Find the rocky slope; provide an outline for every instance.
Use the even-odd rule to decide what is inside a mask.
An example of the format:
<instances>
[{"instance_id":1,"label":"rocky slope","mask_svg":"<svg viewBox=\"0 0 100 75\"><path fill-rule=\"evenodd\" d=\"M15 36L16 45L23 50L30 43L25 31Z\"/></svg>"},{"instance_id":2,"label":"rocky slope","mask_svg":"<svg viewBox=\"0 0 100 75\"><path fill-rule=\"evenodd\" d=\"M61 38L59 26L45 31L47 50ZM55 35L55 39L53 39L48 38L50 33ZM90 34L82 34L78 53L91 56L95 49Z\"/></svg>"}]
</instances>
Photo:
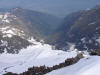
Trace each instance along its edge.
<instances>
[{"instance_id":1,"label":"rocky slope","mask_svg":"<svg viewBox=\"0 0 100 75\"><path fill-rule=\"evenodd\" d=\"M11 13L17 16L20 20L24 22L24 23L27 27L27 29L28 27L30 31L34 33L34 35L38 36L37 35L43 36L41 35L49 35L49 33L51 33L59 24L61 19L55 16L50 15L48 14L35 11L25 9L19 8L13 8L15 9L11 10Z\"/></svg>"},{"instance_id":2,"label":"rocky slope","mask_svg":"<svg viewBox=\"0 0 100 75\"><path fill-rule=\"evenodd\" d=\"M22 27L19 27L12 23L17 22L18 22L18 21L17 17L9 13L0 13L0 53L3 53L5 51L9 53L18 53L19 50L23 48L25 48L29 45L31 45L31 43L27 41L29 40L25 39L29 37L28 36L26 32L23 32L25 31L20 28Z\"/></svg>"},{"instance_id":3,"label":"rocky slope","mask_svg":"<svg viewBox=\"0 0 100 75\"><path fill-rule=\"evenodd\" d=\"M10 9L7 13L7 11L3 12L0 12L0 53L3 53L5 51L9 53L18 53L20 49L25 48L30 45L31 45L33 44L29 41L32 37L38 40L44 39L42 37L48 36L45 34L49 34L51 30L52 32L53 30L52 26L53 26L53 22L51 22L52 20L55 21L54 24L56 24L60 21L57 20L61 20L53 16L46 14L33 11L25 9L19 8L15 8L11 10ZM55 26L56 28L56 25Z\"/></svg>"},{"instance_id":4,"label":"rocky slope","mask_svg":"<svg viewBox=\"0 0 100 75\"><path fill-rule=\"evenodd\" d=\"M58 30L58 33L56 30L55 36L56 34L55 38L52 42L59 48L64 48L65 46L65 49L68 44L69 46L69 43L75 44L76 48L80 49L81 50L89 50L100 49L100 40L99 42L100 38L100 14L99 16L100 12L100 6L97 6L89 10L85 10L80 12L74 13L71 14L64 19L64 21L61 26ZM54 38L54 36L52 37Z\"/></svg>"}]
</instances>

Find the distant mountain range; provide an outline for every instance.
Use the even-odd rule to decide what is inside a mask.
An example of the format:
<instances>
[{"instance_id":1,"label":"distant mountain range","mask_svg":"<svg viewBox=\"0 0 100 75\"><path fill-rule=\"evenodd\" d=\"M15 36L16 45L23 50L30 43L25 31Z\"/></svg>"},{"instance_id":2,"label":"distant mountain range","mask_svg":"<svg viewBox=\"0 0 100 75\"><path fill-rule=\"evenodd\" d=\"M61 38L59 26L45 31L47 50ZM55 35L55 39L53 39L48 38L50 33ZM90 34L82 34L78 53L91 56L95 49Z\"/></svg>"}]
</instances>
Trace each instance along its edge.
<instances>
[{"instance_id":1,"label":"distant mountain range","mask_svg":"<svg viewBox=\"0 0 100 75\"><path fill-rule=\"evenodd\" d=\"M91 8L96 5L99 4L100 4L100 0L41 0L43 1L39 0L0 0L0 8L6 8L21 7L27 9L29 9L41 12L48 13L61 17L65 17L67 14L77 11L86 9Z\"/></svg>"}]
</instances>

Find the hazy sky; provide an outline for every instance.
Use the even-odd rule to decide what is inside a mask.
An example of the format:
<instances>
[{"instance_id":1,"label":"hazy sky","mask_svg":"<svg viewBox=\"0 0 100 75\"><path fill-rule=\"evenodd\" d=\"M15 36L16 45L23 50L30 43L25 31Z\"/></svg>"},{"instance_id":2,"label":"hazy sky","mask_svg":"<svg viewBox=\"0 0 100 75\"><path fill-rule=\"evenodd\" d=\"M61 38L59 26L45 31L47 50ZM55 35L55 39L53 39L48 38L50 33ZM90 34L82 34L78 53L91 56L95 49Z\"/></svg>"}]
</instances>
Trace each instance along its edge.
<instances>
[{"instance_id":1,"label":"hazy sky","mask_svg":"<svg viewBox=\"0 0 100 75\"><path fill-rule=\"evenodd\" d=\"M30 9L40 11L45 12L59 16L64 16L71 12L79 10L84 9L90 8L98 4L100 4L100 0L0 0L0 7L3 8L8 8L17 7L21 7Z\"/></svg>"}]
</instances>

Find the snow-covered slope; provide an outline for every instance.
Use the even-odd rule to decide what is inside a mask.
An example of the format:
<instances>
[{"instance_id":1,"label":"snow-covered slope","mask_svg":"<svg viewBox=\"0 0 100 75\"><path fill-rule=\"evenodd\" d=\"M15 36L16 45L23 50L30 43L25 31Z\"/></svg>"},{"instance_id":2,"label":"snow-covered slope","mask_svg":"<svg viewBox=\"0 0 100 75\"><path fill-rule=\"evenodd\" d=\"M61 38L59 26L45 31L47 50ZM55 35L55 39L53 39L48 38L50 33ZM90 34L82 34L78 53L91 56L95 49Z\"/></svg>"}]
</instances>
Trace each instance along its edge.
<instances>
[{"instance_id":1,"label":"snow-covered slope","mask_svg":"<svg viewBox=\"0 0 100 75\"><path fill-rule=\"evenodd\" d=\"M88 58L84 58L82 59L77 63L68 67L63 68L58 70L53 71L45 75L100 75L100 57L98 56L89 56Z\"/></svg>"},{"instance_id":2,"label":"snow-covered slope","mask_svg":"<svg viewBox=\"0 0 100 75\"><path fill-rule=\"evenodd\" d=\"M17 54L9 54L5 52L6 53L0 54L0 75L1 75L7 72L20 73L21 73L28 70L28 68L35 66L41 66L45 65L47 66L51 66L64 62L67 58L71 58L76 56L77 55L76 51L66 52L60 50L56 51L58 50L52 50L52 47L51 46L46 44L42 45L41 43L34 41L34 44L36 44L28 47L26 48L28 49L23 49Z\"/></svg>"}]
</instances>

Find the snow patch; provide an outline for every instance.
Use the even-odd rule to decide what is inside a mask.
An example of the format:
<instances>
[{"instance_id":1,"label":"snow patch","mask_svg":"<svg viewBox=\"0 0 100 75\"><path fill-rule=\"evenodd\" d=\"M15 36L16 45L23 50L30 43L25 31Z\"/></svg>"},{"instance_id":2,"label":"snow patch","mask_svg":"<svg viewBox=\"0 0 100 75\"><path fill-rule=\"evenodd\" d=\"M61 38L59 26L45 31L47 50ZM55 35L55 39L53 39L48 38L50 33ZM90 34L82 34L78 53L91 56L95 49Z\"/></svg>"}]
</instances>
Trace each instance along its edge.
<instances>
[{"instance_id":1,"label":"snow patch","mask_svg":"<svg viewBox=\"0 0 100 75\"><path fill-rule=\"evenodd\" d=\"M4 18L3 17L3 15L0 15L0 19Z\"/></svg>"},{"instance_id":2,"label":"snow patch","mask_svg":"<svg viewBox=\"0 0 100 75\"><path fill-rule=\"evenodd\" d=\"M86 43L86 38L84 37L81 39L82 43Z\"/></svg>"},{"instance_id":3,"label":"snow patch","mask_svg":"<svg viewBox=\"0 0 100 75\"><path fill-rule=\"evenodd\" d=\"M3 37L12 37L13 35L17 35L23 37L21 36L25 36L24 32L23 31L16 28L14 28L10 26L4 26L6 27L1 27L0 30L3 34Z\"/></svg>"},{"instance_id":4,"label":"snow patch","mask_svg":"<svg viewBox=\"0 0 100 75\"><path fill-rule=\"evenodd\" d=\"M99 30L100 28L100 27L97 27L96 30Z\"/></svg>"},{"instance_id":5,"label":"snow patch","mask_svg":"<svg viewBox=\"0 0 100 75\"><path fill-rule=\"evenodd\" d=\"M99 36L96 40L100 45L100 38Z\"/></svg>"},{"instance_id":6,"label":"snow patch","mask_svg":"<svg viewBox=\"0 0 100 75\"><path fill-rule=\"evenodd\" d=\"M97 22L93 22L88 24L89 26L95 24Z\"/></svg>"}]
</instances>

